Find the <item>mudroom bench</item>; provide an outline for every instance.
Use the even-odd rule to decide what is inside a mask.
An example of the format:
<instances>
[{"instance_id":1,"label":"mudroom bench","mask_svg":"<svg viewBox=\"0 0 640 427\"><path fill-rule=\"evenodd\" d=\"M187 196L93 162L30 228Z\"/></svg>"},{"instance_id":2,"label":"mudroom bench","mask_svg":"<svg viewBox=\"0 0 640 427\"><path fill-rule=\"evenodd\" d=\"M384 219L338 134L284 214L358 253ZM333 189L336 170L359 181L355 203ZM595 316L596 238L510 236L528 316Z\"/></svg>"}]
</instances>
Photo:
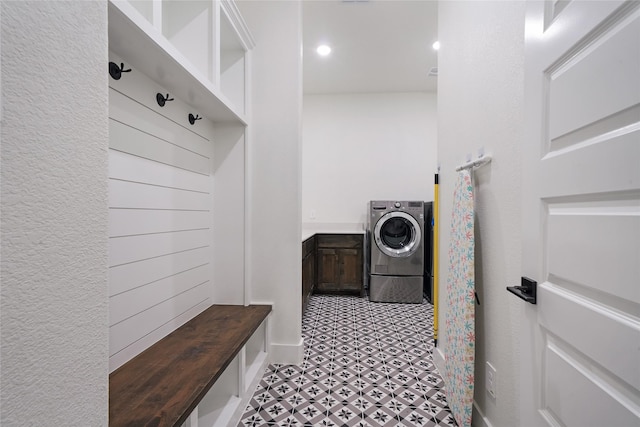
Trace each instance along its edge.
<instances>
[{"instance_id":1,"label":"mudroom bench","mask_svg":"<svg viewBox=\"0 0 640 427\"><path fill-rule=\"evenodd\" d=\"M272 309L270 305L213 305L111 373L109 380L109 426L173 426L206 427L225 425L244 410L246 403L242 397L252 392L251 386L260 378L267 361L267 319Z\"/></svg>"}]
</instances>

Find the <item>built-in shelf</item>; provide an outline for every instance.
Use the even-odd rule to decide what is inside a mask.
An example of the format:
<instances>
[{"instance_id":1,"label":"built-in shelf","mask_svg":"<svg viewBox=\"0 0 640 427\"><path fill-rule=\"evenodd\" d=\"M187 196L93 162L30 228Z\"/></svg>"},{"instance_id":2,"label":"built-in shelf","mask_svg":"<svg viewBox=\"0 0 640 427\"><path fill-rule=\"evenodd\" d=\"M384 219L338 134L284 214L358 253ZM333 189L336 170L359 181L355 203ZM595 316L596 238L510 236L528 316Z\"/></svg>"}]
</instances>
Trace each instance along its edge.
<instances>
[{"instance_id":1,"label":"built-in shelf","mask_svg":"<svg viewBox=\"0 0 640 427\"><path fill-rule=\"evenodd\" d=\"M109 378L110 426L153 425L181 426L187 419L192 426L197 419L197 426L227 426L232 418L236 423L251 396L247 384L255 384L266 366L265 358L257 370L245 362L247 351L255 353L256 343L266 343L267 323L272 306L260 305L246 306L214 305L113 372ZM264 345L259 353L265 352Z\"/></svg>"},{"instance_id":2,"label":"built-in shelf","mask_svg":"<svg viewBox=\"0 0 640 427\"><path fill-rule=\"evenodd\" d=\"M258 377L262 378L262 371L266 363L267 355L267 345L266 341L267 337L266 323L263 323L247 342L244 349L245 369L245 373L247 380L245 383L245 391L252 391L247 389L251 386L251 379Z\"/></svg>"},{"instance_id":3,"label":"built-in shelf","mask_svg":"<svg viewBox=\"0 0 640 427\"><path fill-rule=\"evenodd\" d=\"M154 12L154 0L136 0L129 3L150 23L153 24Z\"/></svg>"},{"instance_id":4,"label":"built-in shelf","mask_svg":"<svg viewBox=\"0 0 640 427\"><path fill-rule=\"evenodd\" d=\"M242 111L246 113L246 94L248 59L246 53L254 47L254 42L250 34L246 30L246 25L233 2L222 1L220 11L220 45L219 49L220 55L219 61L220 65L220 86L223 93L228 99Z\"/></svg>"},{"instance_id":5,"label":"built-in shelf","mask_svg":"<svg viewBox=\"0 0 640 427\"><path fill-rule=\"evenodd\" d=\"M262 316L242 338L232 336L224 342L215 342L218 335L232 333L238 322L256 307L245 300L249 286L244 276L245 260L245 242L238 240L230 253L227 237L246 233L245 202L248 198L246 156L249 144L249 88L251 64L250 53L254 42L234 2L229 0L108 0L110 60L134 72L122 74L122 80L109 79L113 92L135 100L151 100L140 104L166 119L182 125L187 133L213 122L213 156L209 160L213 169L204 171L215 178L216 189L212 196L214 215L212 247L216 266L211 277L211 298L216 305L202 313L227 313L214 322L203 322L195 340L211 338L207 352L199 342L184 350L184 355L174 360L176 349L162 349L162 343L170 342L183 332L191 333L191 328L202 314L137 355L110 375L110 422L114 425L147 424L135 420L129 423L127 417L144 417L143 411L156 404L148 419L168 419L168 425L183 425L187 427L213 427L237 424L268 362L269 328L266 318L272 308L260 308ZM191 128L187 121L187 112L206 119ZM157 94L173 98L173 102L163 106L157 105ZM152 400L141 387L152 387L159 387ZM185 375L185 369L203 368L207 372ZM137 79L143 75L154 81L142 86ZM225 353L225 344L232 347L232 353ZM160 372L159 359L167 359ZM114 108L115 95L109 103ZM192 384L205 379L205 384Z\"/></svg>"},{"instance_id":6,"label":"built-in shelf","mask_svg":"<svg viewBox=\"0 0 640 427\"><path fill-rule=\"evenodd\" d=\"M241 401L241 390L239 390L238 372L242 367L238 355L234 359L198 405L198 426L216 427L219 426L227 426Z\"/></svg>"},{"instance_id":7,"label":"built-in shelf","mask_svg":"<svg viewBox=\"0 0 640 427\"><path fill-rule=\"evenodd\" d=\"M215 28L213 22L215 3L211 1L186 1L164 0L161 2L162 14L162 34L189 62L204 78L215 85L214 74L214 38Z\"/></svg>"},{"instance_id":8,"label":"built-in shelf","mask_svg":"<svg viewBox=\"0 0 640 427\"><path fill-rule=\"evenodd\" d=\"M229 96L216 84L220 63L218 54L227 59L227 54L220 53L214 41L220 36L215 17L223 14L220 10L232 9L215 1L177 2L173 1L153 2L134 2L111 0L109 4L109 49L125 60L128 67L133 67L148 76L176 96L194 107L196 112L214 122L233 122L247 125L244 97L244 89L246 74L244 67L235 66L232 71L241 74L237 76L225 76L225 86L234 88L228 90ZM244 33L249 34L246 28L233 36L242 40ZM238 82L242 82L242 89L237 88ZM231 27L235 32L237 21ZM243 61L246 53L243 43ZM228 40L227 27L224 38Z\"/></svg>"}]
</instances>

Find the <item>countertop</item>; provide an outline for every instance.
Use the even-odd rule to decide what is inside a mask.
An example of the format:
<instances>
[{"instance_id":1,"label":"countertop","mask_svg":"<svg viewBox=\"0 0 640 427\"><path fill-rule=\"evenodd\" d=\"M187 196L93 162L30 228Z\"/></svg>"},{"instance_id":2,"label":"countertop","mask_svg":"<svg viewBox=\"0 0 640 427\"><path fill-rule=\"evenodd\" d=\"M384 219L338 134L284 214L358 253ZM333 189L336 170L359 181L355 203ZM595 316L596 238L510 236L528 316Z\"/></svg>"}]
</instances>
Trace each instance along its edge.
<instances>
[{"instance_id":1,"label":"countertop","mask_svg":"<svg viewBox=\"0 0 640 427\"><path fill-rule=\"evenodd\" d=\"M362 223L302 223L302 242L316 234L364 234L365 230L365 225Z\"/></svg>"}]
</instances>

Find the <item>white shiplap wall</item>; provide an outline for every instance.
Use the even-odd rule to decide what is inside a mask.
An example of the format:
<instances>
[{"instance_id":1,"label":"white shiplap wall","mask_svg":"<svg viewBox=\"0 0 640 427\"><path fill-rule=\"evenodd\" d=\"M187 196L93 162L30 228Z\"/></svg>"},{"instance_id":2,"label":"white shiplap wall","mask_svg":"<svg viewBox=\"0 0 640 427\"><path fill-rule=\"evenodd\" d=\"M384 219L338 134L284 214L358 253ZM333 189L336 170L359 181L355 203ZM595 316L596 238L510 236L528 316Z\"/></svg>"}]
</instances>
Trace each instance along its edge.
<instances>
[{"instance_id":1,"label":"white shiplap wall","mask_svg":"<svg viewBox=\"0 0 640 427\"><path fill-rule=\"evenodd\" d=\"M110 79L109 106L110 149L109 154L109 251L110 371L115 369L211 305L212 288L213 160L213 125L203 118L190 125L187 114L198 114L177 98L161 108L156 101L156 93L168 93L134 68L119 80ZM110 60L120 64L121 60L112 54Z\"/></svg>"}]
</instances>

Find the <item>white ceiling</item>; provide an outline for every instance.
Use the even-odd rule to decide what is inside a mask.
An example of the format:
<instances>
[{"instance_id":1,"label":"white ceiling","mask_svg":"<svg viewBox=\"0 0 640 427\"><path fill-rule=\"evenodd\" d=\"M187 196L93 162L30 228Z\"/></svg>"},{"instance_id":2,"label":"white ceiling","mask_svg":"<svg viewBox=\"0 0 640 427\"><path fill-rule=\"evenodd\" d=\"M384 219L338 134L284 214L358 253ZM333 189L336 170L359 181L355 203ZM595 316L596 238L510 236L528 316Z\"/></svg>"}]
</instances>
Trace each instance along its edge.
<instances>
[{"instance_id":1,"label":"white ceiling","mask_svg":"<svg viewBox=\"0 0 640 427\"><path fill-rule=\"evenodd\" d=\"M437 56L431 45L437 40L437 2L430 0L369 0L361 1L325 0L304 0L303 5L303 81L305 93L401 92L418 91L436 91L437 78L428 76L429 70L437 65ZM328 57L320 57L315 51L317 46L324 43L331 45L332 51Z\"/></svg>"}]
</instances>

